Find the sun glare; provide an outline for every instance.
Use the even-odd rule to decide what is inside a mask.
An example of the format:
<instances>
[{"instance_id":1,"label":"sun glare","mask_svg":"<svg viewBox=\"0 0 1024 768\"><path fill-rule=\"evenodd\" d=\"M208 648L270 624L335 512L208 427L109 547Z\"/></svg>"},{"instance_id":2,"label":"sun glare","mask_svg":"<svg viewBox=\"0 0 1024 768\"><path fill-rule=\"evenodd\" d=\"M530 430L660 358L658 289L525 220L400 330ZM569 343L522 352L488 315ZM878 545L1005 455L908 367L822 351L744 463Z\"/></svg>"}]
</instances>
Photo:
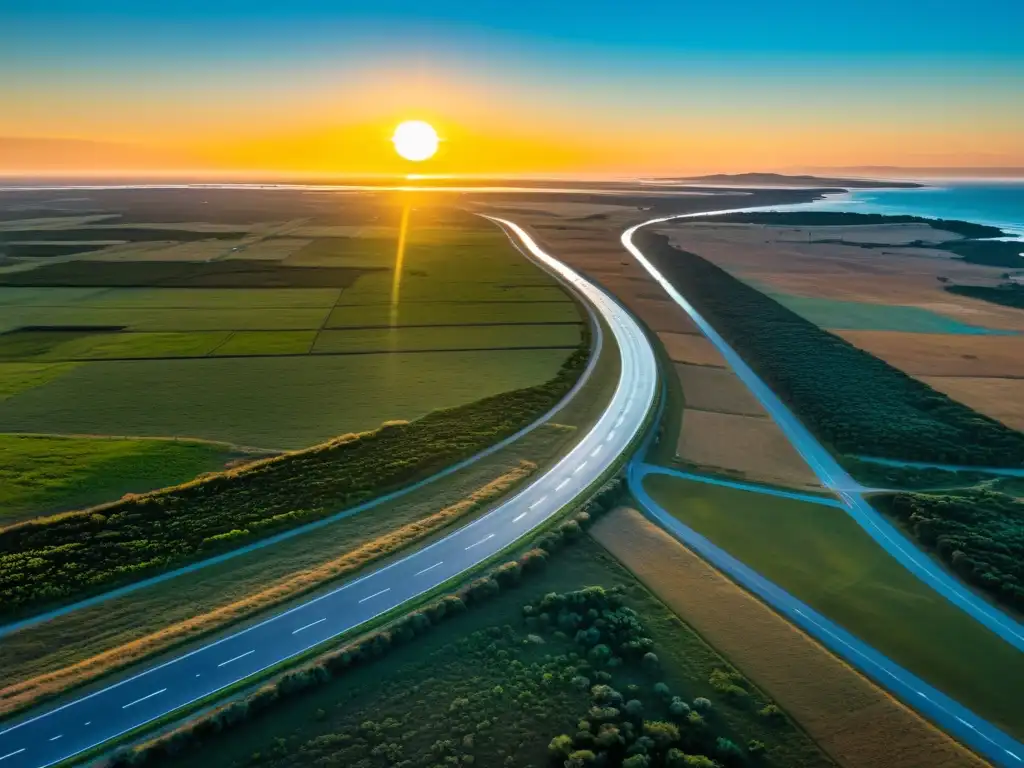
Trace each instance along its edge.
<instances>
[{"instance_id":1,"label":"sun glare","mask_svg":"<svg viewBox=\"0 0 1024 768\"><path fill-rule=\"evenodd\" d=\"M427 160L435 154L438 148L439 140L438 134L431 125L423 121L414 120L401 123L396 127L392 140L397 153L405 159L416 162Z\"/></svg>"}]
</instances>

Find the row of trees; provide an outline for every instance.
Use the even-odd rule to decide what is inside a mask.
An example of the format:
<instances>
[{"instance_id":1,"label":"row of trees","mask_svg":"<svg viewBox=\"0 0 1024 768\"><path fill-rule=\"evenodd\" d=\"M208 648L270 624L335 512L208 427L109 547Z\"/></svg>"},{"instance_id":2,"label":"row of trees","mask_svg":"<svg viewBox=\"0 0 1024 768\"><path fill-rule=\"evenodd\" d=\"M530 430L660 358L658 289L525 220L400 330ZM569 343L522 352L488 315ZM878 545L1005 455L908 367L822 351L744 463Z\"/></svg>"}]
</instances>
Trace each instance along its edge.
<instances>
[{"instance_id":1,"label":"row of trees","mask_svg":"<svg viewBox=\"0 0 1024 768\"><path fill-rule=\"evenodd\" d=\"M711 214L698 220L728 223L745 223L781 226L830 226L896 224L919 224L960 235L965 238L993 238L1007 235L997 227L957 220L934 219L908 215L869 214L827 211L791 211L785 212L757 211L726 214Z\"/></svg>"},{"instance_id":2,"label":"row of trees","mask_svg":"<svg viewBox=\"0 0 1024 768\"><path fill-rule=\"evenodd\" d=\"M1024 466L1024 435L936 391L876 357L822 329L703 258L674 249L662 235L644 233L642 245L664 273L760 375L818 435L842 453L928 462L977 466Z\"/></svg>"},{"instance_id":3,"label":"row of trees","mask_svg":"<svg viewBox=\"0 0 1024 768\"><path fill-rule=\"evenodd\" d=\"M904 523L918 541L933 551L965 580L984 590L997 600L1018 610L1024 610L1024 501L1005 494L986 490L950 492L942 495L904 493L878 499L881 508Z\"/></svg>"},{"instance_id":4,"label":"row of trees","mask_svg":"<svg viewBox=\"0 0 1024 768\"><path fill-rule=\"evenodd\" d=\"M128 497L110 505L28 521L0 530L0 616L11 616L55 602L77 598L251 542L259 538L327 516L429 476L509 436L538 418L570 390L588 361L589 346L575 351L553 379L542 385L499 394L465 406L434 412L416 421L388 423L373 432L344 436L314 448L272 458L159 492Z\"/></svg>"},{"instance_id":5,"label":"row of trees","mask_svg":"<svg viewBox=\"0 0 1024 768\"><path fill-rule=\"evenodd\" d=\"M615 505L624 492L624 485L619 478L606 484L571 518L552 528L534 543L546 542L550 549L535 546L518 557L463 585L459 589L397 619L384 628L362 637L359 641L325 653L308 663L281 675L252 693L199 716L176 729L141 745L119 749L105 762L105 768L150 765L197 747L304 693L321 687L349 670L382 658L396 648L411 643L444 622L489 601L520 582L521 578L544 569L552 553L574 539L598 517Z\"/></svg>"},{"instance_id":6,"label":"row of trees","mask_svg":"<svg viewBox=\"0 0 1024 768\"><path fill-rule=\"evenodd\" d=\"M1024 285L1012 282L997 287L970 285L949 285L944 289L948 292L1001 305L1024 309ZM1018 267L1022 260L1018 254Z\"/></svg>"}]
</instances>

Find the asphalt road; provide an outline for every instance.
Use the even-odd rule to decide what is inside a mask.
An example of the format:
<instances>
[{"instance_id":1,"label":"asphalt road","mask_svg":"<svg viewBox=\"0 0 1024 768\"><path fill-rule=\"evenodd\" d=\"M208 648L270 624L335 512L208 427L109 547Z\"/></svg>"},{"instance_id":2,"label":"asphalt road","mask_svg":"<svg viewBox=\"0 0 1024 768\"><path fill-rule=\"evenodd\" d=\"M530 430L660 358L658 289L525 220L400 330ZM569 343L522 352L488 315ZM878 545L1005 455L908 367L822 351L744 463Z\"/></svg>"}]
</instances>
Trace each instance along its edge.
<instances>
[{"instance_id":1,"label":"asphalt road","mask_svg":"<svg viewBox=\"0 0 1024 768\"><path fill-rule=\"evenodd\" d=\"M620 237L624 246L663 287L669 295L691 318L725 358L733 370L770 414L791 443L812 469L824 487L830 489L844 502L846 510L865 531L891 555L916 576L989 629L1020 650L1024 650L1024 627L1006 614L975 594L946 572L926 554L920 550L869 504L860 492L862 486L847 473L835 459L718 333L633 244L632 237L638 228L675 219L708 215L704 213L680 215L654 219L629 229Z\"/></svg>"},{"instance_id":2,"label":"asphalt road","mask_svg":"<svg viewBox=\"0 0 1024 768\"><path fill-rule=\"evenodd\" d=\"M391 565L237 633L153 667L113 685L30 718L0 726L0 768L37 768L54 764L172 712L354 628L422 594L498 552L553 515L590 485L627 449L640 430L654 402L657 383L657 358L639 325L609 295L542 251L527 233L511 221L492 219L523 245L529 254L581 293L605 319L621 351L620 381L607 409L596 424L563 459L504 504L439 541Z\"/></svg>"},{"instance_id":3,"label":"asphalt road","mask_svg":"<svg viewBox=\"0 0 1024 768\"><path fill-rule=\"evenodd\" d=\"M709 215L705 212L653 219L624 231L621 240L623 245L693 320L766 409L824 486L836 493L846 511L887 552L929 586L1018 649L1024 649L1024 627L978 597L946 573L871 507L858 490L862 488L840 465L717 332L639 250L632 241L633 234L642 227L675 219ZM731 556L662 510L642 488L643 466L638 460L630 468L630 487L636 497L659 522L711 562L723 569L835 651L955 736L1002 765L1024 766L1024 747L1006 734L905 670Z\"/></svg>"}]
</instances>

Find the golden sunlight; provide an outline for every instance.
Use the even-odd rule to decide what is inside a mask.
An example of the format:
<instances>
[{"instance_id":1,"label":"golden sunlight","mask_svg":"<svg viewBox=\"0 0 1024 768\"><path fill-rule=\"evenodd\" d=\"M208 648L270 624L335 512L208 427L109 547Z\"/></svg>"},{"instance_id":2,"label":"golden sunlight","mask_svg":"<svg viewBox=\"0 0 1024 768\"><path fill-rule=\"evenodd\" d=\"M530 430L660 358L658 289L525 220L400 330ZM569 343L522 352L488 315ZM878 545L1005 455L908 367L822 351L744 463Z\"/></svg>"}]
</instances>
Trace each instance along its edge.
<instances>
[{"instance_id":1,"label":"golden sunlight","mask_svg":"<svg viewBox=\"0 0 1024 768\"><path fill-rule=\"evenodd\" d=\"M403 122L396 127L392 140L397 153L405 159L416 162L427 160L435 154L438 148L439 140L438 134L431 125L423 121L414 120Z\"/></svg>"}]
</instances>

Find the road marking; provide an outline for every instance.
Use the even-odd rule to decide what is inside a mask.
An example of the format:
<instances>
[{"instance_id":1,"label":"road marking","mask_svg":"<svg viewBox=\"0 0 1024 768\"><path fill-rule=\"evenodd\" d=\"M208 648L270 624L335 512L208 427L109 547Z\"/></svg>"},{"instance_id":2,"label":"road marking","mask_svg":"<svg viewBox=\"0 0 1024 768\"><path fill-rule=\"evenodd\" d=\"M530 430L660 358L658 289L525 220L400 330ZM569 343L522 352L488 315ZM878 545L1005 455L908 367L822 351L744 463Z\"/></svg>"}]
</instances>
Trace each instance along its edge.
<instances>
[{"instance_id":1,"label":"road marking","mask_svg":"<svg viewBox=\"0 0 1024 768\"><path fill-rule=\"evenodd\" d=\"M62 734L60 734L56 736L49 739L50 742L52 742L62 738Z\"/></svg>"},{"instance_id":2,"label":"road marking","mask_svg":"<svg viewBox=\"0 0 1024 768\"><path fill-rule=\"evenodd\" d=\"M585 468L588 462L584 461L574 470L573 474L576 474Z\"/></svg>"},{"instance_id":3,"label":"road marking","mask_svg":"<svg viewBox=\"0 0 1024 768\"><path fill-rule=\"evenodd\" d=\"M603 447L603 445L600 445L592 451L590 455L591 458L596 457Z\"/></svg>"},{"instance_id":4,"label":"road marking","mask_svg":"<svg viewBox=\"0 0 1024 768\"><path fill-rule=\"evenodd\" d=\"M418 576L423 574L443 564L443 561L438 561L438 562L422 570L417 572L414 576Z\"/></svg>"},{"instance_id":5,"label":"road marking","mask_svg":"<svg viewBox=\"0 0 1024 768\"><path fill-rule=\"evenodd\" d=\"M610 442L614 437L616 432L614 429L608 434L607 439Z\"/></svg>"},{"instance_id":6,"label":"road marking","mask_svg":"<svg viewBox=\"0 0 1024 768\"><path fill-rule=\"evenodd\" d=\"M620 415L614 425L615 428L621 426L624 421L624 415Z\"/></svg>"},{"instance_id":7,"label":"road marking","mask_svg":"<svg viewBox=\"0 0 1024 768\"><path fill-rule=\"evenodd\" d=\"M560 484L556 486L555 491L557 492L561 490L569 483L569 478L565 478Z\"/></svg>"},{"instance_id":8,"label":"road marking","mask_svg":"<svg viewBox=\"0 0 1024 768\"><path fill-rule=\"evenodd\" d=\"M0 761L4 760L10 757L12 757L26 751L26 748L22 748L20 749L2 756L0 756Z\"/></svg>"},{"instance_id":9,"label":"road marking","mask_svg":"<svg viewBox=\"0 0 1024 768\"><path fill-rule=\"evenodd\" d=\"M163 693L168 689L164 688L131 702L128 704L122 706L122 709L126 709L134 705Z\"/></svg>"},{"instance_id":10,"label":"road marking","mask_svg":"<svg viewBox=\"0 0 1024 768\"><path fill-rule=\"evenodd\" d=\"M383 594L390 591L390 587L368 596L361 599L357 602L361 603L365 602L373 598Z\"/></svg>"},{"instance_id":11,"label":"road marking","mask_svg":"<svg viewBox=\"0 0 1024 768\"><path fill-rule=\"evenodd\" d=\"M88 721L83 724L87 726L90 725L91 725L91 721Z\"/></svg>"},{"instance_id":12,"label":"road marking","mask_svg":"<svg viewBox=\"0 0 1024 768\"><path fill-rule=\"evenodd\" d=\"M465 550L468 550L476 546L485 542L494 537L495 534L492 533L487 536L479 541L466 547Z\"/></svg>"},{"instance_id":13,"label":"road marking","mask_svg":"<svg viewBox=\"0 0 1024 768\"><path fill-rule=\"evenodd\" d=\"M239 655L217 665L218 667L222 667L233 662L252 654L256 651L254 649Z\"/></svg>"},{"instance_id":14,"label":"road marking","mask_svg":"<svg viewBox=\"0 0 1024 768\"><path fill-rule=\"evenodd\" d=\"M513 519L513 522L517 522L527 515L525 514L528 514L524 512L519 515Z\"/></svg>"},{"instance_id":15,"label":"road marking","mask_svg":"<svg viewBox=\"0 0 1024 768\"><path fill-rule=\"evenodd\" d=\"M313 622L312 622L297 629L292 632L293 635L311 627L321 623L327 620L325 617Z\"/></svg>"},{"instance_id":16,"label":"road marking","mask_svg":"<svg viewBox=\"0 0 1024 768\"><path fill-rule=\"evenodd\" d=\"M542 503L548 498L546 494L528 508L531 510L533 509Z\"/></svg>"}]
</instances>

